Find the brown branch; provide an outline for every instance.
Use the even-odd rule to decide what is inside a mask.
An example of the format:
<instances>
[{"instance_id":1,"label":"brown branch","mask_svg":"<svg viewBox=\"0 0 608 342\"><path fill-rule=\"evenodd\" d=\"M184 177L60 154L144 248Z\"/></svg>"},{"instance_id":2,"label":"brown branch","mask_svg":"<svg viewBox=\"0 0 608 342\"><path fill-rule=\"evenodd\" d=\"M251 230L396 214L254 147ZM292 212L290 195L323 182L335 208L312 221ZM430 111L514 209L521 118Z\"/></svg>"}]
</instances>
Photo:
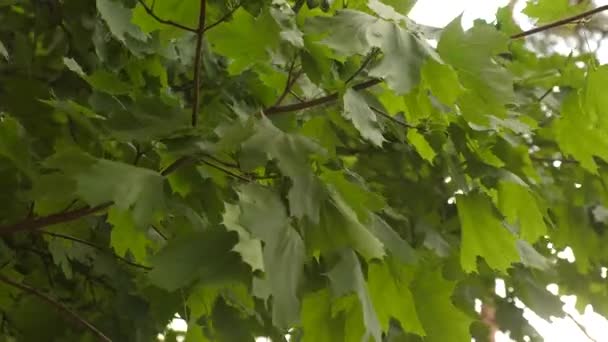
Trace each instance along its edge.
<instances>
[{"instance_id":1,"label":"brown branch","mask_svg":"<svg viewBox=\"0 0 608 342\"><path fill-rule=\"evenodd\" d=\"M608 5L604 5L588 11L550 23L536 28L513 35L509 38L513 39L517 39L535 34L544 31L557 27L562 26L575 21L585 18L604 11L608 10Z\"/></svg>"},{"instance_id":2,"label":"brown branch","mask_svg":"<svg viewBox=\"0 0 608 342\"><path fill-rule=\"evenodd\" d=\"M320 98L309 100L304 102L269 108L267 110L263 111L265 115L271 115L290 112L302 110L307 109L312 107L329 103L337 100L339 96L338 91ZM373 79L354 85L352 88L357 91L363 90L369 88L378 84L383 81L380 79Z\"/></svg>"},{"instance_id":3,"label":"brown branch","mask_svg":"<svg viewBox=\"0 0 608 342\"><path fill-rule=\"evenodd\" d=\"M206 0L200 0L200 7L198 23L195 57L194 62L194 91L192 111L192 126L195 127L197 126L200 99L201 67L202 46L205 29L206 7Z\"/></svg>"},{"instance_id":4,"label":"brown branch","mask_svg":"<svg viewBox=\"0 0 608 342\"><path fill-rule=\"evenodd\" d=\"M241 5L241 3L238 4L219 19L215 22L207 26L203 29L203 33L222 23L228 19Z\"/></svg>"},{"instance_id":5,"label":"brown branch","mask_svg":"<svg viewBox=\"0 0 608 342\"><path fill-rule=\"evenodd\" d=\"M80 315L74 312L66 306L51 297L28 285L13 280L0 273L0 281L33 295L41 299L54 307L59 311L70 318L71 320L92 332L94 336L96 336L99 341L111 342L112 340Z\"/></svg>"},{"instance_id":6,"label":"brown branch","mask_svg":"<svg viewBox=\"0 0 608 342\"><path fill-rule=\"evenodd\" d=\"M151 16L153 18L160 23L178 28L187 31L196 33L198 31L197 30L173 21L160 18L154 12L152 8L145 4L144 0L138 0L139 4L143 7L147 14Z\"/></svg>"},{"instance_id":7,"label":"brown branch","mask_svg":"<svg viewBox=\"0 0 608 342\"><path fill-rule=\"evenodd\" d=\"M45 235L51 236L55 238L58 238L71 241L85 245L105 253L109 254L113 257L131 266L147 270L151 270L151 267L136 263L129 260L108 250L108 249L85 240L71 236L58 233L51 232L40 230L39 233Z\"/></svg>"},{"instance_id":8,"label":"brown branch","mask_svg":"<svg viewBox=\"0 0 608 342\"><path fill-rule=\"evenodd\" d=\"M15 233L20 231L33 230L39 229L47 226L72 221L103 211L113 204L113 202L106 202L94 207L86 207L74 210L57 213L35 218L29 218L11 225L0 227L0 235Z\"/></svg>"}]
</instances>

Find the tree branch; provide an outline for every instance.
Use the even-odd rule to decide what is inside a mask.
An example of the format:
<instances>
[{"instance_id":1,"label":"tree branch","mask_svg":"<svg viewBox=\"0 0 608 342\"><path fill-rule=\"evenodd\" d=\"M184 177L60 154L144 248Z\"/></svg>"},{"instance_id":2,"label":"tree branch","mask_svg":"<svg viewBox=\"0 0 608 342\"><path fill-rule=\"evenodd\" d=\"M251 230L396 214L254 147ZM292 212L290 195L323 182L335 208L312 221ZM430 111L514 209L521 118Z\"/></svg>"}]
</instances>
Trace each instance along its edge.
<instances>
[{"instance_id":1,"label":"tree branch","mask_svg":"<svg viewBox=\"0 0 608 342\"><path fill-rule=\"evenodd\" d=\"M112 202L106 202L94 207L86 207L74 210L57 213L35 218L29 218L11 225L0 227L0 235L15 233L20 231L33 230L39 229L47 226L76 220L86 216L100 212L106 209L114 203Z\"/></svg>"},{"instance_id":2,"label":"tree branch","mask_svg":"<svg viewBox=\"0 0 608 342\"><path fill-rule=\"evenodd\" d=\"M526 31L513 35L509 38L513 39L517 39L525 37L544 31L557 27L562 26L575 21L585 18L604 11L608 10L608 5L604 5L588 11L569 17L560 20Z\"/></svg>"},{"instance_id":3,"label":"tree branch","mask_svg":"<svg viewBox=\"0 0 608 342\"><path fill-rule=\"evenodd\" d=\"M206 0L200 0L200 6L198 26L196 33L197 38L196 43L196 47L194 63L194 92L192 112L192 126L195 127L197 126L200 99L201 67L202 45L205 29L206 7Z\"/></svg>"},{"instance_id":4,"label":"tree branch","mask_svg":"<svg viewBox=\"0 0 608 342\"><path fill-rule=\"evenodd\" d=\"M39 233L57 238L71 241L85 245L105 253L109 254L113 257L131 266L147 270L151 270L151 267L136 263L129 260L108 250L108 249L88 241L71 236L67 235L40 230Z\"/></svg>"},{"instance_id":5,"label":"tree branch","mask_svg":"<svg viewBox=\"0 0 608 342\"><path fill-rule=\"evenodd\" d=\"M163 19L159 17L154 13L153 9L148 6L144 1L145 0L138 0L139 4L143 7L147 14L151 16L153 18L160 23L171 26L176 27L183 30L196 33L198 31L197 30L170 20Z\"/></svg>"},{"instance_id":6,"label":"tree branch","mask_svg":"<svg viewBox=\"0 0 608 342\"><path fill-rule=\"evenodd\" d=\"M36 289L30 286L20 283L9 278L4 275L0 274L0 281L33 295L41 299L54 307L75 322L88 330L101 341L111 342L112 340L89 322L63 304Z\"/></svg>"},{"instance_id":7,"label":"tree branch","mask_svg":"<svg viewBox=\"0 0 608 342\"><path fill-rule=\"evenodd\" d=\"M240 3L238 4L219 19L215 22L207 26L203 29L203 33L222 23L228 19L237 9L241 7L242 4Z\"/></svg>"},{"instance_id":8,"label":"tree branch","mask_svg":"<svg viewBox=\"0 0 608 342\"><path fill-rule=\"evenodd\" d=\"M329 103L337 100L339 96L338 91L323 97L299 103L292 104L281 106L268 108L262 112L266 115L271 115L290 112L302 110L307 109L312 107ZM380 79L373 79L354 85L352 88L357 91L363 90L369 88L378 84L383 81Z\"/></svg>"}]
</instances>

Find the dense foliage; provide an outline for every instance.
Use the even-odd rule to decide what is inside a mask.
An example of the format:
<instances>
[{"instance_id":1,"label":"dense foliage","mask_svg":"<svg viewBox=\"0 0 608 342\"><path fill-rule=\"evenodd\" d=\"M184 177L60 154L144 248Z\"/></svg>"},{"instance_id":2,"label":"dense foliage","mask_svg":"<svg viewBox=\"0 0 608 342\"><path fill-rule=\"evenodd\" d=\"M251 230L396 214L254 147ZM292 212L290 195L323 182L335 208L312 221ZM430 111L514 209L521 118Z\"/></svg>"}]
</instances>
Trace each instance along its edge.
<instances>
[{"instance_id":1,"label":"dense foliage","mask_svg":"<svg viewBox=\"0 0 608 342\"><path fill-rule=\"evenodd\" d=\"M392 0L156 0L0 0L0 339L10 341L147 341L176 339L166 326L177 313L188 322L187 341L251 341L260 336L311 342L360 341L485 341L496 328L510 332L512 339L541 339L523 318L516 298L543 317L563 315L559 298L544 290L547 284L556 283L564 293L577 294L579 309L592 302L596 311L608 315L608 289L600 271L608 262L608 191L608 96L608 67L600 66L592 54L539 54L525 44L527 35L513 22L510 7L499 10L495 24L479 21L465 32L458 18L439 33L405 18L414 1ZM590 9L587 1L571 7L568 1L533 0L524 11L540 25ZM505 297L494 294L494 280L504 278L509 290ZM570 247L576 261L558 259L555 252ZM476 298L484 303L483 316L473 310Z\"/></svg>"}]
</instances>

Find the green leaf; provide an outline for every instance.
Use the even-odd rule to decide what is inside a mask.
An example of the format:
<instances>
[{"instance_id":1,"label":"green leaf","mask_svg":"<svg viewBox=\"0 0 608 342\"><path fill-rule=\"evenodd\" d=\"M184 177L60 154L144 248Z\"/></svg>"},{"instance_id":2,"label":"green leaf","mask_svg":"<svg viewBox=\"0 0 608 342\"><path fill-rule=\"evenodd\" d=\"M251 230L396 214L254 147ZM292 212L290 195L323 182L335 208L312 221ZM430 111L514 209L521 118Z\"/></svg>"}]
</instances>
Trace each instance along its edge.
<instances>
[{"instance_id":1,"label":"green leaf","mask_svg":"<svg viewBox=\"0 0 608 342\"><path fill-rule=\"evenodd\" d=\"M305 33L312 35L324 37L320 42L342 56L349 56L357 54L362 55L366 54L371 48L368 38L368 29L379 20L370 15L358 11L346 9L340 11L333 17L329 17L315 16L307 20L305 28Z\"/></svg>"},{"instance_id":2,"label":"green leaf","mask_svg":"<svg viewBox=\"0 0 608 342\"><path fill-rule=\"evenodd\" d=\"M534 1L528 1L527 5L521 12L531 17L538 19L538 24L549 23L563 18L570 17L586 10L589 6L589 1L583 1L577 2L573 6L569 0L536 0Z\"/></svg>"},{"instance_id":3,"label":"green leaf","mask_svg":"<svg viewBox=\"0 0 608 342\"><path fill-rule=\"evenodd\" d=\"M519 225L519 233L521 238L531 243L536 242L542 236L547 235L547 228L544 222L543 216L536 199L527 188L514 182L504 181L499 183L498 202L498 207L510 224Z\"/></svg>"},{"instance_id":4,"label":"green leaf","mask_svg":"<svg viewBox=\"0 0 608 342\"><path fill-rule=\"evenodd\" d=\"M469 341L471 337L469 333L469 326L473 320L455 307L452 301L452 296L454 292L455 282L444 279L438 267L423 267L417 272L411 287L415 302L418 317L426 333L425 341L433 342L454 341Z\"/></svg>"},{"instance_id":5,"label":"green leaf","mask_svg":"<svg viewBox=\"0 0 608 342\"><path fill-rule=\"evenodd\" d=\"M240 241L234 246L233 250L241 255L243 261L250 265L253 271L257 270L264 271L264 263L262 253L262 249L261 240L254 238L252 238L250 233L245 228L240 225L239 220L241 214L240 207L229 204L225 204L225 211L223 215L223 225L229 230L237 232Z\"/></svg>"},{"instance_id":6,"label":"green leaf","mask_svg":"<svg viewBox=\"0 0 608 342\"><path fill-rule=\"evenodd\" d=\"M490 200L484 195L477 193L471 193L464 196L458 196L456 200L462 232L461 253L460 257L463 270L467 272L471 272L477 270L477 256L483 257L490 267L501 271L505 271L510 267L513 262L517 262L519 258L515 244L516 240L512 233L505 228L497 216Z\"/></svg>"},{"instance_id":7,"label":"green leaf","mask_svg":"<svg viewBox=\"0 0 608 342\"><path fill-rule=\"evenodd\" d=\"M420 156L427 161L432 164L434 159L436 155L435 151L433 149L425 139L423 135L414 130L408 130L407 137L409 142L413 145Z\"/></svg>"},{"instance_id":8,"label":"green leaf","mask_svg":"<svg viewBox=\"0 0 608 342\"><path fill-rule=\"evenodd\" d=\"M418 84L420 80L420 72L424 59L431 54L431 50L429 46L410 32L395 23L383 22L379 22L369 28L369 41L372 46L380 48L383 53L383 57L379 63L369 71L369 75L384 79L390 88L400 95L408 92Z\"/></svg>"},{"instance_id":9,"label":"green leaf","mask_svg":"<svg viewBox=\"0 0 608 342\"><path fill-rule=\"evenodd\" d=\"M352 89L348 89L344 95L343 99L344 103L344 109L343 116L352 121L354 125L363 137L378 146L382 146L382 144L385 140L382 134L382 132L378 125L376 115L366 102L362 96Z\"/></svg>"},{"instance_id":10,"label":"green leaf","mask_svg":"<svg viewBox=\"0 0 608 342\"><path fill-rule=\"evenodd\" d=\"M361 270L361 266L354 252L348 250L341 253L338 263L329 271L327 275L330 280L333 297L340 297L345 296L351 293L355 293L361 305L361 309L363 314L363 322L365 325L365 334L361 341L366 341L372 338L377 342L381 342L381 326L375 311Z\"/></svg>"},{"instance_id":11,"label":"green leaf","mask_svg":"<svg viewBox=\"0 0 608 342\"><path fill-rule=\"evenodd\" d=\"M196 28L198 23L198 18L200 1L194 0L167 0L158 2L146 0L145 2L148 7L153 9L155 15L165 20L176 22L188 27ZM184 32L165 24L161 23L149 15L142 4L138 3L133 11L132 19L132 23L140 27L144 32L149 33L156 30L176 30L176 35Z\"/></svg>"},{"instance_id":12,"label":"green leaf","mask_svg":"<svg viewBox=\"0 0 608 342\"><path fill-rule=\"evenodd\" d=\"M232 16L232 20L221 24L206 34L212 49L216 52L230 59L230 65L228 69L231 74L237 74L242 72L256 63L265 61L268 57L268 51L278 47L280 40L280 30L278 25L269 13L264 11L256 18L240 7ZM257 32L253 36L251 32ZM248 44L242 44L245 40Z\"/></svg>"},{"instance_id":13,"label":"green leaf","mask_svg":"<svg viewBox=\"0 0 608 342\"><path fill-rule=\"evenodd\" d=\"M132 218L128 213L113 207L108 212L108 221L113 227L111 235L111 245L118 256L126 256L129 251L136 261L147 261L147 247L150 241L148 239L144 230L136 226Z\"/></svg>"},{"instance_id":14,"label":"green leaf","mask_svg":"<svg viewBox=\"0 0 608 342\"><path fill-rule=\"evenodd\" d=\"M362 255L367 259L381 259L385 254L384 249L382 244L358 219L355 212L351 209L337 193L331 193L332 199L328 201L322 206L319 224L311 226L306 234L310 235L305 239L309 241L308 248L314 254L319 252L324 253L335 251L345 247L351 247Z\"/></svg>"},{"instance_id":15,"label":"green leaf","mask_svg":"<svg viewBox=\"0 0 608 342\"><path fill-rule=\"evenodd\" d=\"M148 36L139 30L139 28L131 23L131 18L132 14L130 9L126 8L119 2L112 0L96 0L97 8L101 16L114 36L120 41L125 44L128 44L128 38L144 41L148 40Z\"/></svg>"},{"instance_id":16,"label":"green leaf","mask_svg":"<svg viewBox=\"0 0 608 342\"><path fill-rule=\"evenodd\" d=\"M598 129L597 119L594 119L589 111L581 108L580 101L580 97L575 94L570 94L564 101L562 107L562 113L561 117L554 121L552 126L556 141L564 154L569 155L580 161L582 167L592 173L598 174L598 168L593 156L597 156L608 161L608 141L605 129ZM572 132L577 132L577 134L572 134ZM584 139L579 138L584 135Z\"/></svg>"},{"instance_id":17,"label":"green leaf","mask_svg":"<svg viewBox=\"0 0 608 342\"><path fill-rule=\"evenodd\" d=\"M253 155L263 153L270 159L276 160L282 173L289 177L293 183L288 195L291 214L299 218L306 217L314 222L318 222L319 210L319 203L324 196L323 190L319 181L312 172L308 160L308 156L315 152L321 152L319 146L302 136L285 133L276 128L268 119L262 119L256 126L256 133L242 144L242 149L245 154Z\"/></svg>"},{"instance_id":18,"label":"green leaf","mask_svg":"<svg viewBox=\"0 0 608 342\"><path fill-rule=\"evenodd\" d=\"M423 83L433 94L436 97L446 105L452 105L458 98L462 94L463 90L462 86L459 81L457 72L448 64L442 64L429 58L424 64L421 71Z\"/></svg>"},{"instance_id":19,"label":"green leaf","mask_svg":"<svg viewBox=\"0 0 608 342\"><path fill-rule=\"evenodd\" d=\"M204 232L186 234L170 241L165 248L151 258L151 264L153 268L148 274L151 283L170 292L186 286L199 279L208 283L219 282L229 279L238 269L239 257L231 251L235 243L235 235L215 229Z\"/></svg>"},{"instance_id":20,"label":"green leaf","mask_svg":"<svg viewBox=\"0 0 608 342\"><path fill-rule=\"evenodd\" d=\"M23 126L15 119L9 116L0 116L0 156L4 157L11 161L18 170L33 179L34 173L30 152L28 147L27 134Z\"/></svg>"},{"instance_id":21,"label":"green leaf","mask_svg":"<svg viewBox=\"0 0 608 342\"><path fill-rule=\"evenodd\" d=\"M240 224L251 232L254 237L264 241L263 253L266 279L268 281L273 300L272 312L273 322L278 326L285 328L289 327L298 320L300 305L297 292L303 272L305 248L300 236L289 224L285 210L279 198L272 192L260 186L251 184L241 187L239 193L239 206L241 210Z\"/></svg>"},{"instance_id":22,"label":"green leaf","mask_svg":"<svg viewBox=\"0 0 608 342\"><path fill-rule=\"evenodd\" d=\"M506 113L504 105L514 100L515 96L513 88L513 76L504 68L494 61L494 57L498 54L508 51L508 37L503 34L490 25L477 22L469 31L464 32L460 23L461 18L459 16L443 30L437 49L442 59L458 71L459 78L465 88L470 89L469 97L459 103L464 103L474 101L476 104L463 109L463 114L468 120L478 124L487 124L487 115L502 116Z\"/></svg>"},{"instance_id":23,"label":"green leaf","mask_svg":"<svg viewBox=\"0 0 608 342\"><path fill-rule=\"evenodd\" d=\"M330 291L327 289L323 289L304 296L302 303L301 318L302 316L302 326L304 333L302 340L304 342L331 342L344 340L343 331L335 326L339 323L335 321L332 312L332 307Z\"/></svg>"},{"instance_id":24,"label":"green leaf","mask_svg":"<svg viewBox=\"0 0 608 342\"><path fill-rule=\"evenodd\" d=\"M413 296L409 288L411 279L411 276L407 277L404 275L407 270L397 265L391 267L386 263L383 264L371 263L368 269L368 285L370 296L377 314L383 331L387 332L389 328L389 323L391 318L398 320L404 330L419 335L424 336L425 332L418 318L414 302Z\"/></svg>"}]
</instances>

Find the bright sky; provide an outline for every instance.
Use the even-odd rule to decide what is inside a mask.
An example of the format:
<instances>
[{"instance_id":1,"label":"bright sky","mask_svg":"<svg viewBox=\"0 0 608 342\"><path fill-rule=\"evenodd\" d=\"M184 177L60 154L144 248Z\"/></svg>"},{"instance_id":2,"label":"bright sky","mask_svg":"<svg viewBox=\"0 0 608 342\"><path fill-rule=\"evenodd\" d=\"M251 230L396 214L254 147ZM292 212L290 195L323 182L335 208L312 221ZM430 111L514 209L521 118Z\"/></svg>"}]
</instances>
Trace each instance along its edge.
<instances>
[{"instance_id":1,"label":"bright sky","mask_svg":"<svg viewBox=\"0 0 608 342\"><path fill-rule=\"evenodd\" d=\"M562 319L552 318L550 322L544 320L528 309L524 308L526 304L516 301L516 305L524 309L524 315L544 338L546 342L593 342L581 330L573 320L574 319L586 329L588 335L598 342L608 342L608 320L595 313L589 305L583 314L577 312L574 307L577 297L561 295L560 299L564 302L564 311L571 315L573 319L569 318ZM465 29L471 27L474 20L480 18L490 22L494 22L497 9L508 4L509 0L419 0L408 16L420 24L437 27L444 27L459 15L463 15L462 24ZM525 0L519 0L514 9L515 19L523 29L531 29L534 25L530 20L519 12L525 7ZM603 44L603 48L598 49L598 56L602 64L608 63L608 44ZM566 54L570 53L570 48L565 41L556 47L557 52ZM504 282L498 280L496 286L496 292L500 295L505 293ZM496 342L511 341L507 335L501 334L497 337ZM555 294L559 293L557 285L553 284L546 289ZM596 0L595 4L599 6L608 4L608 0ZM566 252L563 257L569 260L574 258L574 254Z\"/></svg>"}]
</instances>

